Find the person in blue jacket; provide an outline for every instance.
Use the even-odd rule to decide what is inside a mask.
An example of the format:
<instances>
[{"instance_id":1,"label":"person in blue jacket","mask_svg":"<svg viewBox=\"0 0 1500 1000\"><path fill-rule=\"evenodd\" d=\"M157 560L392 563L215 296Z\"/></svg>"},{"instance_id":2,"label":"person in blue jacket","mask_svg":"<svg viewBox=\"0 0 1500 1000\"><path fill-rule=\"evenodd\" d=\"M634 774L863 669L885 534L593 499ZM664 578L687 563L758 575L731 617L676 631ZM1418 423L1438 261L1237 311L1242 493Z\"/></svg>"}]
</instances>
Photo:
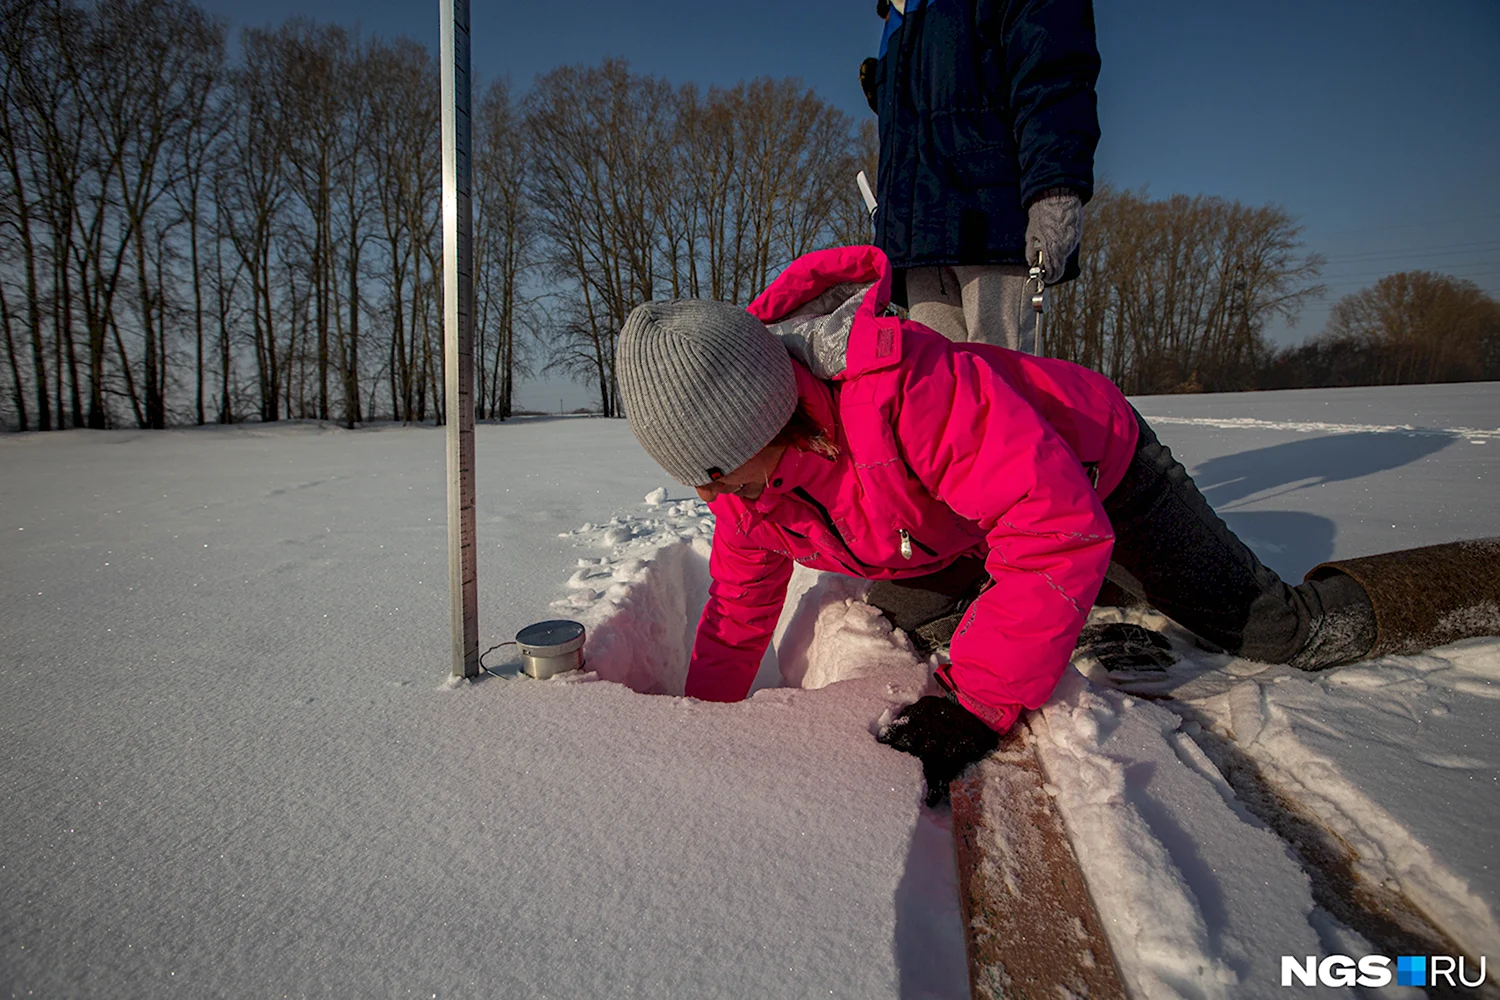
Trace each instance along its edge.
<instances>
[{"instance_id":1,"label":"person in blue jacket","mask_svg":"<svg viewBox=\"0 0 1500 1000\"><path fill-rule=\"evenodd\" d=\"M1077 276L1083 206L1093 194L1093 158L1099 135L1095 87L1100 65L1091 0L879 0L877 11L886 21L878 59L866 59L859 72L868 102L879 117L880 152L877 179L876 242L896 268L911 318L957 341L981 341L1034 353L1035 315L1027 286L1029 268L1040 262L1047 285Z\"/></svg>"}]
</instances>

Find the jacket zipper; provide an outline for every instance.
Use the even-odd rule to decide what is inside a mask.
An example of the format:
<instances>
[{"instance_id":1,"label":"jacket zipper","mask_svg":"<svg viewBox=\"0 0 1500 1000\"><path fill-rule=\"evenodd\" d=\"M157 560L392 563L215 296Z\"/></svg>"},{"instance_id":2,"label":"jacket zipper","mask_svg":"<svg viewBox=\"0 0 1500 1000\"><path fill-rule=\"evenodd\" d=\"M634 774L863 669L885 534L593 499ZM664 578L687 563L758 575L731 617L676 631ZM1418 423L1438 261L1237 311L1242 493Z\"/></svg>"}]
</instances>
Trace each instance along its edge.
<instances>
[{"instance_id":1,"label":"jacket zipper","mask_svg":"<svg viewBox=\"0 0 1500 1000\"><path fill-rule=\"evenodd\" d=\"M832 534L844 548L854 565L863 566L862 562L856 558L835 523L826 507L802 487L792 488L791 492L817 510ZM912 559L913 546L920 549L929 556L937 557L936 551L911 536L907 530L903 528L898 530L900 541L900 551L903 559Z\"/></svg>"},{"instance_id":2,"label":"jacket zipper","mask_svg":"<svg viewBox=\"0 0 1500 1000\"><path fill-rule=\"evenodd\" d=\"M906 529L902 528L897 530L900 540L900 552L903 558L908 560L912 559L914 545L928 555L936 557L937 553L932 549L918 540L912 537Z\"/></svg>"},{"instance_id":3,"label":"jacket zipper","mask_svg":"<svg viewBox=\"0 0 1500 1000\"><path fill-rule=\"evenodd\" d=\"M799 486L794 488L791 492L806 502L817 510L834 538L839 542L848 560L848 565L852 570L856 567L864 569L869 567L856 557L836 525L830 513L824 505L803 488Z\"/></svg>"},{"instance_id":4,"label":"jacket zipper","mask_svg":"<svg viewBox=\"0 0 1500 1000\"><path fill-rule=\"evenodd\" d=\"M827 526L837 540L847 549L847 543L837 528L827 508L802 487L794 487L792 492L815 508L819 512Z\"/></svg>"}]
</instances>

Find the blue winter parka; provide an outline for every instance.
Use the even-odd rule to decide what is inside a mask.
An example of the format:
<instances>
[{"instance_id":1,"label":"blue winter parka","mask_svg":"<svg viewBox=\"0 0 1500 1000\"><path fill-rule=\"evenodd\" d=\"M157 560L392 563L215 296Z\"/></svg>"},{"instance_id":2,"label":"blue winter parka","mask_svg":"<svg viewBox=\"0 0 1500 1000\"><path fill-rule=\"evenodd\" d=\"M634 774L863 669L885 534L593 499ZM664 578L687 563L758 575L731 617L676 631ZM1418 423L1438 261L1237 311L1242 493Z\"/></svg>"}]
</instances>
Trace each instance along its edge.
<instances>
[{"instance_id":1,"label":"blue winter parka","mask_svg":"<svg viewBox=\"0 0 1500 1000\"><path fill-rule=\"evenodd\" d=\"M895 268L935 265L1022 264L1028 204L1050 188L1068 187L1087 201L1093 193L1093 155L1100 136L1094 87L1100 67L1091 0L907 0L904 14L890 9L875 79L880 142L875 240ZM1067 265L1066 279L1077 275L1076 253Z\"/></svg>"}]
</instances>

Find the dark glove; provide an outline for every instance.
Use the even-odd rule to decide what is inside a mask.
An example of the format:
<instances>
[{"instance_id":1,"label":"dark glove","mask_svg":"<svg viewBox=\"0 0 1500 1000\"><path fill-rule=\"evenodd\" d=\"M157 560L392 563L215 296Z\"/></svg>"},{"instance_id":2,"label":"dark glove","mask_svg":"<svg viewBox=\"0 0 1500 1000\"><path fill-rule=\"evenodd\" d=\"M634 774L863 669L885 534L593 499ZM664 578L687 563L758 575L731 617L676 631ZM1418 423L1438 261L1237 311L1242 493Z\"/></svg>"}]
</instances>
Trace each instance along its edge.
<instances>
[{"instance_id":1,"label":"dark glove","mask_svg":"<svg viewBox=\"0 0 1500 1000\"><path fill-rule=\"evenodd\" d=\"M1028 266L1036 264L1040 253L1044 272L1043 283L1050 285L1061 280L1069 258L1080 245L1082 230L1082 202L1078 195L1065 188L1049 189L1029 206L1025 256Z\"/></svg>"},{"instance_id":2,"label":"dark glove","mask_svg":"<svg viewBox=\"0 0 1500 1000\"><path fill-rule=\"evenodd\" d=\"M876 72L878 65L878 60L872 56L863 60L859 68L859 81L871 111L878 113L877 100Z\"/></svg>"},{"instance_id":3,"label":"dark glove","mask_svg":"<svg viewBox=\"0 0 1500 1000\"><path fill-rule=\"evenodd\" d=\"M1172 651L1170 642L1164 635L1135 624L1117 622L1086 625L1081 632L1075 648L1093 655L1109 672L1126 671L1161 671L1177 661L1177 656Z\"/></svg>"},{"instance_id":4,"label":"dark glove","mask_svg":"<svg viewBox=\"0 0 1500 1000\"><path fill-rule=\"evenodd\" d=\"M876 736L879 742L919 758L922 762L926 789L925 804L933 808L948 799L950 782L969 766L991 754L999 744L1000 735L955 701L943 696L928 695L907 706Z\"/></svg>"}]
</instances>

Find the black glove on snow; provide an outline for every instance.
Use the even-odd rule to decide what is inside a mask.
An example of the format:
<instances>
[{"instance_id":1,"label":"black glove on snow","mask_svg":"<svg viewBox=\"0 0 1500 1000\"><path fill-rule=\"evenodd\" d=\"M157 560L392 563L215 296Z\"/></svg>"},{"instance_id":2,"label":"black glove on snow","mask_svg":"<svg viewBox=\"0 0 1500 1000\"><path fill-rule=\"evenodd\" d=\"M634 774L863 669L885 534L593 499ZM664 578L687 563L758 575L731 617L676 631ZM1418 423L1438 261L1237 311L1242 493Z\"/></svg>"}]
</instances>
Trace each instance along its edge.
<instances>
[{"instance_id":1,"label":"black glove on snow","mask_svg":"<svg viewBox=\"0 0 1500 1000\"><path fill-rule=\"evenodd\" d=\"M876 73L878 62L877 58L871 57L863 60L859 68L859 79L861 87L871 111L878 113L876 94Z\"/></svg>"},{"instance_id":2,"label":"black glove on snow","mask_svg":"<svg viewBox=\"0 0 1500 1000\"><path fill-rule=\"evenodd\" d=\"M953 699L929 694L906 707L876 736L879 742L919 758L922 762L926 789L925 804L933 808L948 799L950 781L957 777L971 764L989 755L999 745L1000 735Z\"/></svg>"},{"instance_id":3,"label":"black glove on snow","mask_svg":"<svg viewBox=\"0 0 1500 1000\"><path fill-rule=\"evenodd\" d=\"M1126 671L1162 671L1176 662L1178 658L1172 650L1169 640L1159 633L1131 623L1088 624L1081 632L1075 648L1093 655L1109 672Z\"/></svg>"}]
</instances>

